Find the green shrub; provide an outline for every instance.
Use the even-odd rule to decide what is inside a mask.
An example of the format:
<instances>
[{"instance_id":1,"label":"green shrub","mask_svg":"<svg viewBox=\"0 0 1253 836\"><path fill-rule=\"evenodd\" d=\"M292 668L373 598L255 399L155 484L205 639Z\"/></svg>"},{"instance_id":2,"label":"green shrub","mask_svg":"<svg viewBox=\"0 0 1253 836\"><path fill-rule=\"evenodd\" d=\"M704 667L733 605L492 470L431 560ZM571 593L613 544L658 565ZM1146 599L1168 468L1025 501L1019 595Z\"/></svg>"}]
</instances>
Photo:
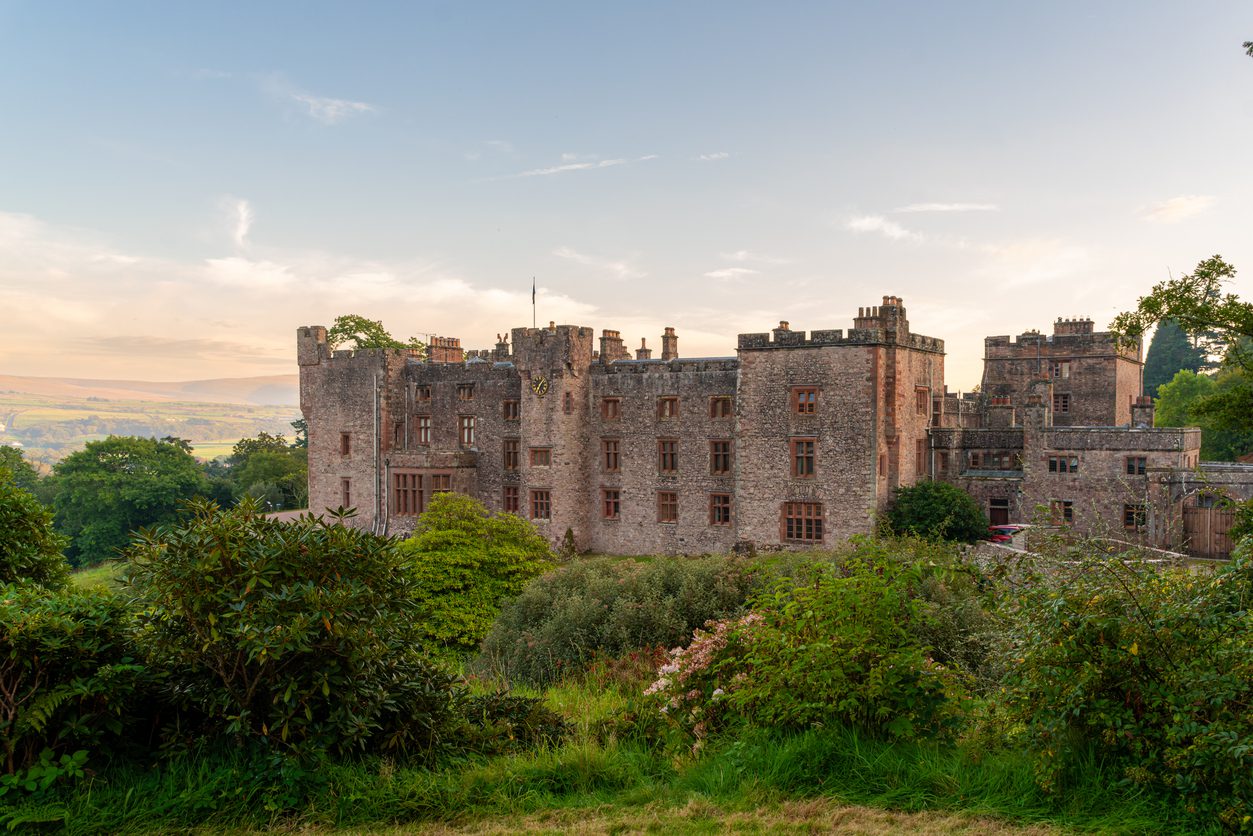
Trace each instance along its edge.
<instances>
[{"instance_id":1,"label":"green shrub","mask_svg":"<svg viewBox=\"0 0 1253 836\"><path fill-rule=\"evenodd\" d=\"M428 650L472 651L477 648L498 614L502 601L517 595L531 579L552 568L552 554L547 544L530 522L512 514L493 514L473 498L453 493L441 493L434 496L412 536L398 545L401 553L409 563L415 582L410 596L417 609L420 640Z\"/></svg>"},{"instance_id":2,"label":"green shrub","mask_svg":"<svg viewBox=\"0 0 1253 836\"><path fill-rule=\"evenodd\" d=\"M971 543L987 536L989 520L974 499L962 489L944 482L922 482L915 485L898 488L887 516L889 526L895 534Z\"/></svg>"},{"instance_id":3,"label":"green shrub","mask_svg":"<svg viewBox=\"0 0 1253 836\"><path fill-rule=\"evenodd\" d=\"M1123 771L1124 780L1178 794L1188 808L1217 816L1227 828L1248 828L1253 812L1253 567L1247 544L1229 565L1210 575L1141 567L1104 556L1063 566L1010 603L1013 628L1003 709L1007 724L1024 728L1026 740L1037 755L1041 785L1054 790L1069 763L1090 747Z\"/></svg>"},{"instance_id":4,"label":"green shrub","mask_svg":"<svg viewBox=\"0 0 1253 836\"><path fill-rule=\"evenodd\" d=\"M98 752L108 742L115 743L126 729L131 701L146 680L145 670L130 659L126 637L128 617L124 604L104 591L46 590L31 586L0 588L0 741L3 745L3 772L13 780L0 783L0 797L8 790L45 789L44 778L63 775L62 766L82 762L76 752Z\"/></svg>"},{"instance_id":5,"label":"green shrub","mask_svg":"<svg viewBox=\"0 0 1253 836\"><path fill-rule=\"evenodd\" d=\"M65 586L68 578L68 564L62 554L67 541L53 530L53 513L44 507L30 492L19 486L9 471L0 466L0 584L32 583L52 588Z\"/></svg>"},{"instance_id":6,"label":"green shrub","mask_svg":"<svg viewBox=\"0 0 1253 836\"><path fill-rule=\"evenodd\" d=\"M838 565L818 564L804 583L784 583L751 599L752 612L738 620L713 623L687 647L673 652L671 662L660 669L660 677L648 690L671 720L698 743L725 725L738 724L767 729L802 729L825 725L845 725L896 738L909 739L950 729L960 715L961 677L930 658L918 635L920 623L927 620L927 608L917 592L926 570L915 564L877 559L872 549L866 556L852 555Z\"/></svg>"},{"instance_id":7,"label":"green shrub","mask_svg":"<svg viewBox=\"0 0 1253 836\"><path fill-rule=\"evenodd\" d=\"M479 663L513 681L542 685L554 682L566 674L581 672L593 659L618 656L653 647L672 647L687 641L697 626L740 610L757 577L746 561L725 558L659 559L646 563L597 559L578 561L533 581L519 596L505 605L484 641Z\"/></svg>"},{"instance_id":8,"label":"green shrub","mask_svg":"<svg viewBox=\"0 0 1253 836\"><path fill-rule=\"evenodd\" d=\"M461 723L453 677L428 663L418 649L425 634L413 601L419 590L417 575L392 540L331 520L306 516L289 523L265 518L248 500L228 512L209 502L195 502L186 518L139 535L129 551L129 567L121 582L137 604L136 642L150 665L163 671L169 696L178 706L203 714L209 733L263 741L295 753L358 751L365 748L400 753L431 753L455 745L450 733Z\"/></svg>"}]
</instances>

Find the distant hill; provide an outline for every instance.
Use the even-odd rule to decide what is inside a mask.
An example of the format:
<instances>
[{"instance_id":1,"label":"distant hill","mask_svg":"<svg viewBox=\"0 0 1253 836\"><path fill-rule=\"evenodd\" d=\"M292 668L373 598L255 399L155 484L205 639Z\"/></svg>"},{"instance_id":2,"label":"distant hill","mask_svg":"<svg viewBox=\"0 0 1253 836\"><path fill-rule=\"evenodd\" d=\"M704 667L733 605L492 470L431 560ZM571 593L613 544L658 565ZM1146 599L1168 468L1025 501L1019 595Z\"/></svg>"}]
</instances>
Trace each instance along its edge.
<instances>
[{"instance_id":1,"label":"distant hill","mask_svg":"<svg viewBox=\"0 0 1253 836\"><path fill-rule=\"evenodd\" d=\"M298 376L294 374L168 382L0 375L0 392L9 391L59 398L81 399L94 398L131 401L224 403L257 405L296 406L299 402Z\"/></svg>"}]
</instances>

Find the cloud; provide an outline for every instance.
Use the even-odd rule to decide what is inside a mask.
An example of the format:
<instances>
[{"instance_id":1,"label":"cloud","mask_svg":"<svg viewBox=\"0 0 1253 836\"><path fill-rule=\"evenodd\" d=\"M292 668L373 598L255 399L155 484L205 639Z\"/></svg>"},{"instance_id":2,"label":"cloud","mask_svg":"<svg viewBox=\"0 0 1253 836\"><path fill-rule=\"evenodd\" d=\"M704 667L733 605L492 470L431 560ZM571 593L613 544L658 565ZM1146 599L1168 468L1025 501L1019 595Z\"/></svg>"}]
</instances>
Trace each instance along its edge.
<instances>
[{"instance_id":1,"label":"cloud","mask_svg":"<svg viewBox=\"0 0 1253 836\"><path fill-rule=\"evenodd\" d=\"M641 278L648 275L625 262L605 259L580 253L566 246L553 249L552 254L560 258L566 259L599 270L612 273L618 278L622 279L631 278Z\"/></svg>"},{"instance_id":2,"label":"cloud","mask_svg":"<svg viewBox=\"0 0 1253 836\"><path fill-rule=\"evenodd\" d=\"M270 350L259 350L255 344L199 338L170 338L146 335L107 335L81 338L75 341L77 346L91 354L118 355L129 357L149 355L188 359L229 357L249 361L271 363L289 361L290 357L277 348Z\"/></svg>"},{"instance_id":3,"label":"cloud","mask_svg":"<svg viewBox=\"0 0 1253 836\"><path fill-rule=\"evenodd\" d=\"M473 161L477 161L483 157L483 149L513 157L518 156L513 144L506 140L486 140L477 144L475 148L465 152L463 156L466 160Z\"/></svg>"},{"instance_id":4,"label":"cloud","mask_svg":"<svg viewBox=\"0 0 1253 836\"><path fill-rule=\"evenodd\" d=\"M980 203L914 203L892 210L896 213L910 213L933 212L947 213L958 212L975 212L998 211L1000 207L996 204Z\"/></svg>"},{"instance_id":5,"label":"cloud","mask_svg":"<svg viewBox=\"0 0 1253 836\"><path fill-rule=\"evenodd\" d=\"M1216 197L1209 195L1180 195L1161 202L1140 208L1139 212L1140 216L1149 221L1159 223L1175 223L1200 213L1208 209L1216 202Z\"/></svg>"},{"instance_id":6,"label":"cloud","mask_svg":"<svg viewBox=\"0 0 1253 836\"><path fill-rule=\"evenodd\" d=\"M377 107L366 102L318 96L295 86L280 75L271 75L263 78L261 84L263 90L280 100L294 102L301 106L306 115L326 125L335 125L352 116L377 112Z\"/></svg>"},{"instance_id":7,"label":"cloud","mask_svg":"<svg viewBox=\"0 0 1253 836\"><path fill-rule=\"evenodd\" d=\"M254 212L248 200L226 196L221 202L226 215L232 241L240 248L246 247L248 243L247 238L254 219Z\"/></svg>"},{"instance_id":8,"label":"cloud","mask_svg":"<svg viewBox=\"0 0 1253 836\"><path fill-rule=\"evenodd\" d=\"M731 268L723 268L704 273L705 277L716 279L737 279L752 275L756 275L760 272L754 269L739 267L733 267Z\"/></svg>"},{"instance_id":9,"label":"cloud","mask_svg":"<svg viewBox=\"0 0 1253 836\"><path fill-rule=\"evenodd\" d=\"M720 257L726 260L737 262L752 262L764 264L779 265L784 265L793 263L792 259L776 257L758 253L746 249L743 249L728 253L720 253Z\"/></svg>"},{"instance_id":10,"label":"cloud","mask_svg":"<svg viewBox=\"0 0 1253 836\"><path fill-rule=\"evenodd\" d=\"M565 152L561 156L562 164L534 169L485 179L490 181L497 180L525 178L558 174L574 171L579 171L601 169L658 159L659 155L651 154L638 157L634 159L620 158L599 160L587 159L587 155L580 155Z\"/></svg>"},{"instance_id":11,"label":"cloud","mask_svg":"<svg viewBox=\"0 0 1253 836\"><path fill-rule=\"evenodd\" d=\"M927 236L907 229L895 222L887 219L881 215L866 215L850 218L846 224L846 228L852 231L860 233L875 233L891 240L921 243L927 240Z\"/></svg>"},{"instance_id":12,"label":"cloud","mask_svg":"<svg viewBox=\"0 0 1253 836\"><path fill-rule=\"evenodd\" d=\"M1086 248L1058 239L1031 239L1000 245L985 245L977 248L991 259L976 271L979 276L994 279L1001 288L1019 288L1050 281L1073 279L1091 271L1094 266L1093 257Z\"/></svg>"},{"instance_id":13,"label":"cloud","mask_svg":"<svg viewBox=\"0 0 1253 836\"><path fill-rule=\"evenodd\" d=\"M718 161L727 159L731 156L729 152L721 151L709 153L699 155L698 159L702 161Z\"/></svg>"}]
</instances>

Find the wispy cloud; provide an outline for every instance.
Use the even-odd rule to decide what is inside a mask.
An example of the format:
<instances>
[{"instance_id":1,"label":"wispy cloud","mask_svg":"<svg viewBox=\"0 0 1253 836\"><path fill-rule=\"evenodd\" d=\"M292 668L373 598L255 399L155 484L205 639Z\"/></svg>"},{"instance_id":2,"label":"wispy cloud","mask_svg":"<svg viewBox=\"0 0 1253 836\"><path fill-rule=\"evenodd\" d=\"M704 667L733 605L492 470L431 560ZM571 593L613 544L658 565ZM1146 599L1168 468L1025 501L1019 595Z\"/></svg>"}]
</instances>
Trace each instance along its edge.
<instances>
[{"instance_id":1,"label":"wispy cloud","mask_svg":"<svg viewBox=\"0 0 1253 836\"><path fill-rule=\"evenodd\" d=\"M473 162L482 158L485 150L498 154L503 154L513 157L518 155L512 143L506 140L486 140L479 143L474 147L464 153L465 159Z\"/></svg>"},{"instance_id":2,"label":"wispy cloud","mask_svg":"<svg viewBox=\"0 0 1253 836\"><path fill-rule=\"evenodd\" d=\"M914 203L891 210L896 213L911 213L934 212L943 213L966 212L980 212L999 211L999 205L987 203L969 203L955 202L953 203Z\"/></svg>"},{"instance_id":3,"label":"wispy cloud","mask_svg":"<svg viewBox=\"0 0 1253 836\"><path fill-rule=\"evenodd\" d=\"M562 164L533 169L511 174L502 175L485 179L494 180L513 179L552 175L575 171L581 171L601 169L625 165L635 162L643 162L658 159L659 155L651 154L638 157L633 159L627 158L601 159L587 159L580 155L566 153L562 155Z\"/></svg>"},{"instance_id":4,"label":"wispy cloud","mask_svg":"<svg viewBox=\"0 0 1253 836\"><path fill-rule=\"evenodd\" d=\"M776 257L751 251L746 249L741 249L733 252L725 253L720 253L720 257L726 260L743 263L747 262L754 263L777 265L784 265L793 263L792 259Z\"/></svg>"},{"instance_id":5,"label":"wispy cloud","mask_svg":"<svg viewBox=\"0 0 1253 836\"><path fill-rule=\"evenodd\" d=\"M625 261L617 261L584 254L566 246L556 248L552 251L552 255L586 266L614 274L618 278L640 278L648 275Z\"/></svg>"},{"instance_id":6,"label":"wispy cloud","mask_svg":"<svg viewBox=\"0 0 1253 836\"><path fill-rule=\"evenodd\" d=\"M882 215L864 215L853 217L847 221L846 226L849 230L859 233L875 233L891 240L921 243L927 240L927 236L921 233L909 230L894 221L888 219Z\"/></svg>"},{"instance_id":7,"label":"wispy cloud","mask_svg":"<svg viewBox=\"0 0 1253 836\"><path fill-rule=\"evenodd\" d=\"M231 237L236 246L242 248L248 245L247 237L250 231L254 218L254 212L248 200L227 196L222 199L222 204L226 214Z\"/></svg>"},{"instance_id":8,"label":"wispy cloud","mask_svg":"<svg viewBox=\"0 0 1253 836\"><path fill-rule=\"evenodd\" d=\"M1174 223L1196 215L1210 208L1216 201L1215 196L1205 195L1181 195L1148 206L1142 207L1139 211L1140 216L1152 222L1163 223Z\"/></svg>"},{"instance_id":9,"label":"wispy cloud","mask_svg":"<svg viewBox=\"0 0 1253 836\"><path fill-rule=\"evenodd\" d=\"M731 156L729 152L721 151L708 153L698 155L698 159L702 161L718 161L727 159Z\"/></svg>"},{"instance_id":10,"label":"wispy cloud","mask_svg":"<svg viewBox=\"0 0 1253 836\"><path fill-rule=\"evenodd\" d=\"M703 274L705 277L722 280L743 278L750 275L756 275L760 272L754 269L739 267L733 267L729 268L723 268L707 272Z\"/></svg>"},{"instance_id":11,"label":"wispy cloud","mask_svg":"<svg viewBox=\"0 0 1253 836\"><path fill-rule=\"evenodd\" d=\"M280 75L271 75L263 78L261 84L263 90L281 100L297 103L306 115L326 125L335 125L352 116L377 112L377 107L366 102L319 96L297 87Z\"/></svg>"}]
</instances>

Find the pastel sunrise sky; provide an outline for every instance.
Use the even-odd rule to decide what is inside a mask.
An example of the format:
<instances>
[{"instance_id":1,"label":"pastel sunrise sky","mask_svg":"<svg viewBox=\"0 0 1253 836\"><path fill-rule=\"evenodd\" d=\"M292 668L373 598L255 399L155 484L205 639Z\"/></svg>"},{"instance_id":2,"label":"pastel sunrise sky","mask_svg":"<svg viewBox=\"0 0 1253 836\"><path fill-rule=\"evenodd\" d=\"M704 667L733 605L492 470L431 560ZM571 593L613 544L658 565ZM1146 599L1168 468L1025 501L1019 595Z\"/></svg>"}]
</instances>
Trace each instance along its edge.
<instances>
[{"instance_id":1,"label":"pastel sunrise sky","mask_svg":"<svg viewBox=\"0 0 1253 836\"><path fill-rule=\"evenodd\" d=\"M0 373L156 380L294 373L294 329L351 312L379 319L397 336L458 335L467 347L489 347L498 332L531 322L531 276L538 282L538 320L620 329L630 348L674 325L682 356L732 355L737 331L765 331L787 318L795 329L849 328L857 307L903 296L914 331L947 340L950 389L978 383L983 336L1050 328L1054 318L1089 315L1102 327L1156 283L1218 252L1243 272L1232 291L1253 297L1253 62L1240 47L1253 37L1253 4L1160 2L566 3L61 2L0 0Z\"/></svg>"}]
</instances>

